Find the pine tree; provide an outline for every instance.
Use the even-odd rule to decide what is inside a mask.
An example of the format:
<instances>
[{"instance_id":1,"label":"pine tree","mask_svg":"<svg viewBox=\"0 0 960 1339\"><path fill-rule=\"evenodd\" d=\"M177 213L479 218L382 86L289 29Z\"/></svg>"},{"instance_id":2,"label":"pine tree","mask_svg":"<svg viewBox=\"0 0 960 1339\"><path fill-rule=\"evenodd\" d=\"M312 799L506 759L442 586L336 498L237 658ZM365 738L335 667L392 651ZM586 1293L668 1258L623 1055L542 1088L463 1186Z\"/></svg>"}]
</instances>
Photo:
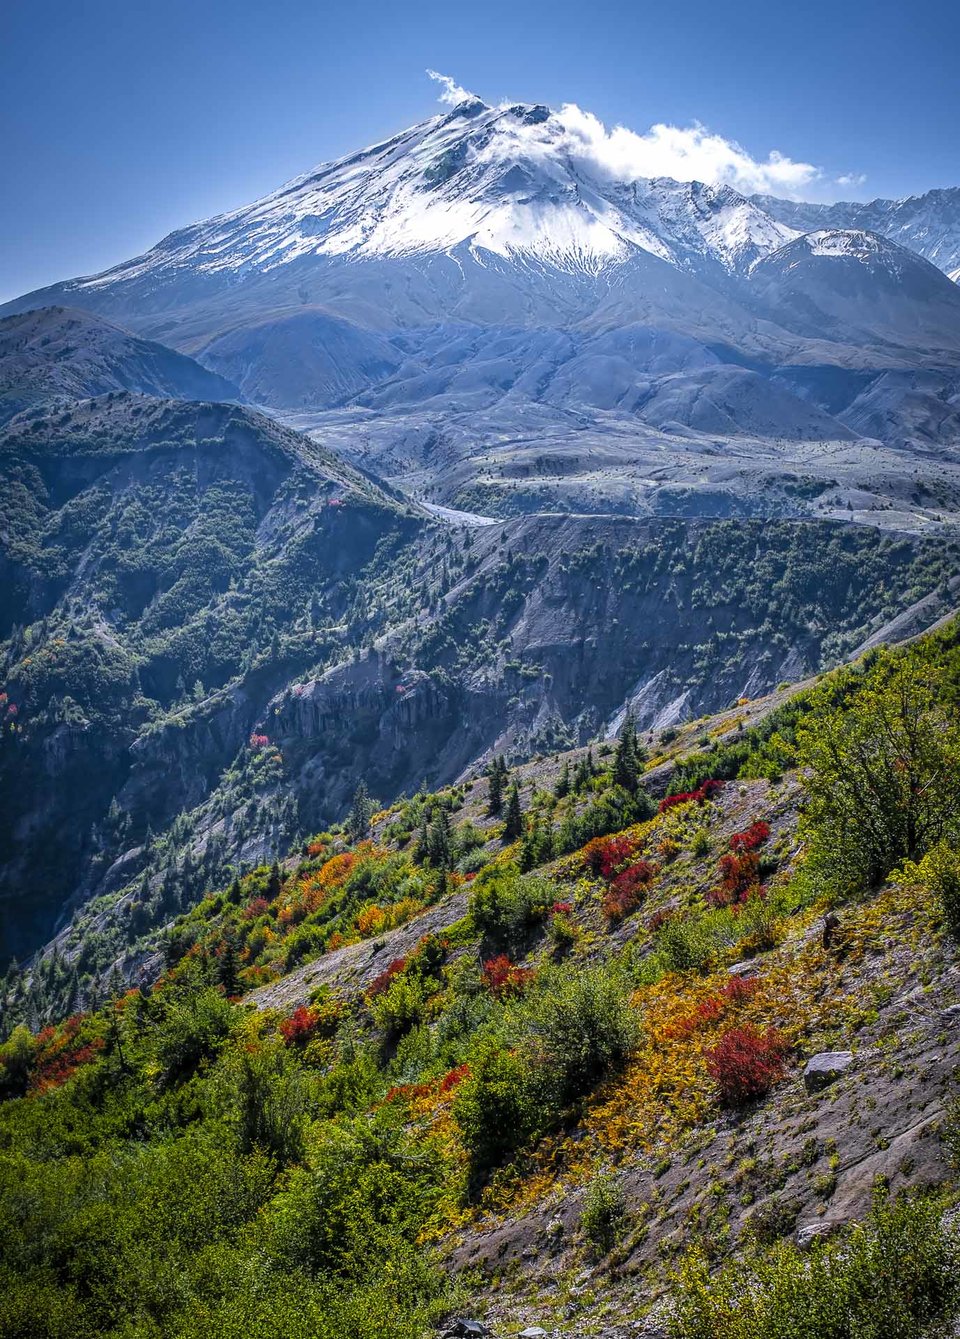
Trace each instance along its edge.
<instances>
[{"instance_id":1,"label":"pine tree","mask_svg":"<svg viewBox=\"0 0 960 1339\"><path fill-rule=\"evenodd\" d=\"M274 861L270 871L265 893L267 901L273 901L280 895L282 888L282 878L278 862Z\"/></svg>"},{"instance_id":2,"label":"pine tree","mask_svg":"<svg viewBox=\"0 0 960 1339\"><path fill-rule=\"evenodd\" d=\"M632 713L628 711L620 731L613 765L612 776L613 784L622 788L631 794L635 793L639 785L641 752L636 733L635 720Z\"/></svg>"},{"instance_id":3,"label":"pine tree","mask_svg":"<svg viewBox=\"0 0 960 1339\"><path fill-rule=\"evenodd\" d=\"M508 770L502 754L493 758L489 770L489 787L488 816L493 817L497 816L501 813L503 805L503 797L508 775Z\"/></svg>"},{"instance_id":4,"label":"pine tree","mask_svg":"<svg viewBox=\"0 0 960 1339\"><path fill-rule=\"evenodd\" d=\"M374 811L374 805L371 799L365 782L361 779L355 792L351 809L347 821L347 828L350 838L355 842L363 840L369 835L371 819Z\"/></svg>"},{"instance_id":5,"label":"pine tree","mask_svg":"<svg viewBox=\"0 0 960 1339\"><path fill-rule=\"evenodd\" d=\"M422 865L428 860L430 849L430 836L426 811L424 812L420 824L417 842L413 854L413 859L416 864Z\"/></svg>"},{"instance_id":6,"label":"pine tree","mask_svg":"<svg viewBox=\"0 0 960 1339\"><path fill-rule=\"evenodd\" d=\"M569 795L571 788L571 776L570 772L569 761L565 761L559 777L555 786L554 791L556 798L562 799Z\"/></svg>"},{"instance_id":7,"label":"pine tree","mask_svg":"<svg viewBox=\"0 0 960 1339\"><path fill-rule=\"evenodd\" d=\"M509 792L505 817L503 837L505 843L513 841L520 837L523 832L523 812L520 799L518 784L514 781Z\"/></svg>"},{"instance_id":8,"label":"pine tree","mask_svg":"<svg viewBox=\"0 0 960 1339\"><path fill-rule=\"evenodd\" d=\"M428 857L431 864L437 869L446 870L452 866L452 839L448 814L444 808L438 808L430 828L428 842Z\"/></svg>"},{"instance_id":9,"label":"pine tree","mask_svg":"<svg viewBox=\"0 0 960 1339\"><path fill-rule=\"evenodd\" d=\"M223 990L225 996L230 997L238 994L239 984L239 965L236 945L232 934L228 934L225 938L217 959L216 970L216 977L217 983Z\"/></svg>"}]
</instances>

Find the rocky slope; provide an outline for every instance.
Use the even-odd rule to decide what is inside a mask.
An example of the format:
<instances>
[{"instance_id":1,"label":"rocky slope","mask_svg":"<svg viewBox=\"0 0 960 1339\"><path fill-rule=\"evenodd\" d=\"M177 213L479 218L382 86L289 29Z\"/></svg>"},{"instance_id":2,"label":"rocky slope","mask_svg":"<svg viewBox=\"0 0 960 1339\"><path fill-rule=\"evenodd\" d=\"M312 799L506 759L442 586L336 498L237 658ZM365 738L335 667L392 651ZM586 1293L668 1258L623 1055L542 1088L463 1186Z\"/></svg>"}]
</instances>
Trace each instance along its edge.
<instances>
[{"instance_id":1,"label":"rocky slope","mask_svg":"<svg viewBox=\"0 0 960 1339\"><path fill-rule=\"evenodd\" d=\"M240 390L231 382L170 348L135 336L106 321L82 311L48 307L0 320L0 425L23 411L49 410L82 399L122 391L187 400L241 400Z\"/></svg>"},{"instance_id":2,"label":"rocky slope","mask_svg":"<svg viewBox=\"0 0 960 1339\"><path fill-rule=\"evenodd\" d=\"M865 202L840 202L829 204L815 204L782 200L769 196L754 196L754 203L783 225L804 233L827 229L860 229L879 234L922 256L953 278L960 265L960 187L932 190L921 195L895 200L881 199Z\"/></svg>"}]
</instances>

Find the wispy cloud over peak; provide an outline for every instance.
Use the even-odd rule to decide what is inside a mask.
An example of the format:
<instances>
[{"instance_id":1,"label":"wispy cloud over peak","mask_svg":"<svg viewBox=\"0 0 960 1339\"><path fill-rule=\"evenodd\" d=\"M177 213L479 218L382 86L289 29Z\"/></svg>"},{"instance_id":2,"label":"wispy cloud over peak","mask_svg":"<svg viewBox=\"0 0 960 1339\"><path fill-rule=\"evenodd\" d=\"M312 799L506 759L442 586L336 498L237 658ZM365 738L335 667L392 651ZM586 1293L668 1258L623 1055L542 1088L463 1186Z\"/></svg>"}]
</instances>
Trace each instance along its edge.
<instances>
[{"instance_id":1,"label":"wispy cloud over peak","mask_svg":"<svg viewBox=\"0 0 960 1339\"><path fill-rule=\"evenodd\" d=\"M441 86L438 95L439 101L445 105L454 106L466 100L474 99L476 96L458 84L453 78L432 69L427 69L426 72L429 78Z\"/></svg>"}]
</instances>

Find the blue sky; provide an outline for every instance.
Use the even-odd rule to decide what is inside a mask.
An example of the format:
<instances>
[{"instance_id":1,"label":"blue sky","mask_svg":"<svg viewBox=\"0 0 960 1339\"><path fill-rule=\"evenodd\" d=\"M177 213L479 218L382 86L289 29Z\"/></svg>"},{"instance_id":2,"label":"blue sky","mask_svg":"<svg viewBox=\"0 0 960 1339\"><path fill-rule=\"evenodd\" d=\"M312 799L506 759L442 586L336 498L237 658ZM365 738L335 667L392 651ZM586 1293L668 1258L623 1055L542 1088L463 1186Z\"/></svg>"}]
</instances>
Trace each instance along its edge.
<instances>
[{"instance_id":1,"label":"blue sky","mask_svg":"<svg viewBox=\"0 0 960 1339\"><path fill-rule=\"evenodd\" d=\"M323 159L339 156L433 113L438 89L423 73L428 66L444 72L491 103L506 99L576 104L605 122L645 133L655 122L685 128L698 121L763 163L773 151L822 172L803 193L829 197L899 195L960 183L960 81L956 74L956 8L927 0L811 5L695 0L653 5L602 0L501 0L342 4L238 0L4 0L0 16L0 299L76 274L90 273L143 250L171 229L254 199ZM840 188L839 178L864 182Z\"/></svg>"}]
</instances>

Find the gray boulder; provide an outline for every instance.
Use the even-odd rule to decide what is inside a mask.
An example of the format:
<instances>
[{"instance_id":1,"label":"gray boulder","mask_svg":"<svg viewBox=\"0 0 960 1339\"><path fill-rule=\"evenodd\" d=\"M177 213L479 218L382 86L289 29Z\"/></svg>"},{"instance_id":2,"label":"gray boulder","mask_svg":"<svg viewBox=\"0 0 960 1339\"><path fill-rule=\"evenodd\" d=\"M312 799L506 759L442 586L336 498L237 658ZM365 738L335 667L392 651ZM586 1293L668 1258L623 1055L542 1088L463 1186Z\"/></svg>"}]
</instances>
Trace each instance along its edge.
<instances>
[{"instance_id":1,"label":"gray boulder","mask_svg":"<svg viewBox=\"0 0 960 1339\"><path fill-rule=\"evenodd\" d=\"M798 1249L807 1250L817 1241L830 1235L836 1225L829 1221L820 1221L798 1227L796 1234L796 1242Z\"/></svg>"},{"instance_id":2,"label":"gray boulder","mask_svg":"<svg viewBox=\"0 0 960 1339\"><path fill-rule=\"evenodd\" d=\"M853 1053L849 1051L838 1051L834 1052L823 1052L811 1057L804 1070L803 1078L807 1092L815 1092L824 1088L842 1076L854 1063Z\"/></svg>"}]
</instances>

